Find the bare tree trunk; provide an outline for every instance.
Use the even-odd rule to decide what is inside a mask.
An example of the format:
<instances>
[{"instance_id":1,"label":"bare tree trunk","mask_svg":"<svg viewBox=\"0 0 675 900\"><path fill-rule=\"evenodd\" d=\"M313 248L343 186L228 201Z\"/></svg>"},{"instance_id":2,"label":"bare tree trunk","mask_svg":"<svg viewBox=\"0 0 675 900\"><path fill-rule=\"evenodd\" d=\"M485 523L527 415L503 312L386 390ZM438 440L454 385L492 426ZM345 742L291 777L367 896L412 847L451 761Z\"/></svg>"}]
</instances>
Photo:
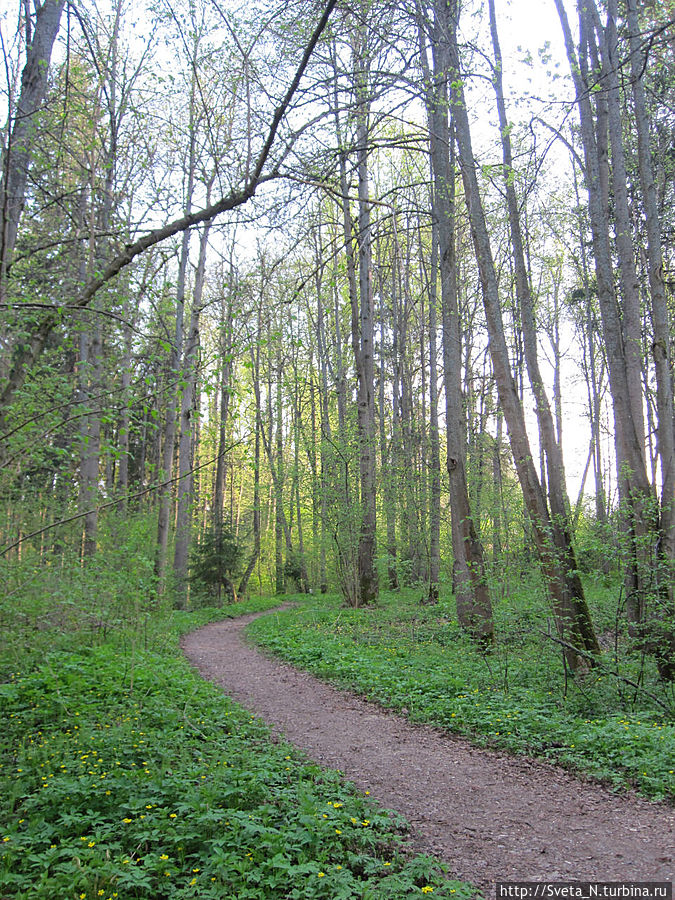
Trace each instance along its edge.
<instances>
[{"instance_id":1,"label":"bare tree trunk","mask_svg":"<svg viewBox=\"0 0 675 900\"><path fill-rule=\"evenodd\" d=\"M351 338L357 376L357 414L359 449L360 516L356 565L356 592L348 591L347 602L366 606L375 602L378 592L377 573L375 567L376 542L375 535L376 518L374 384L373 336L374 332L371 283L371 245L368 167L368 129L369 107L368 84L368 62L365 55L365 25L360 25L353 38L354 84L357 106L357 164L359 205L357 246L359 251L358 281L353 239L353 222L350 208L346 164L346 151L341 146L340 157L340 174L343 233L346 256L351 314ZM339 106L336 96L334 105L338 142L342 143L338 112ZM351 548L347 548L345 559L351 558ZM338 550L345 555L345 547ZM336 313L336 329L339 318Z\"/></svg>"},{"instance_id":2,"label":"bare tree trunk","mask_svg":"<svg viewBox=\"0 0 675 900\"><path fill-rule=\"evenodd\" d=\"M661 465L661 554L665 564L664 582L669 585L669 607L673 608L673 567L675 563L675 426L672 373L671 334L665 287L660 222L649 136L649 125L643 81L645 67L641 58L641 43L636 0L627 0L627 17L631 54L631 82L638 147L638 162L643 205L646 220L648 273L651 303L651 320L653 332L652 352L656 378L658 451Z\"/></svg>"},{"instance_id":3,"label":"bare tree trunk","mask_svg":"<svg viewBox=\"0 0 675 900\"><path fill-rule=\"evenodd\" d=\"M161 481L169 482L173 469L176 431L177 395L184 336L184 313L187 269L189 261L190 229L185 229L182 234L176 290L175 336L169 359L169 374L170 384L168 389L161 477ZM172 494L171 485L166 484L160 491L159 502L155 574L160 595L164 594ZM196 78L193 73L190 98L188 162L186 178L185 213L190 215L195 182L197 149L196 138ZM196 59L199 37L195 34L192 59Z\"/></svg>"},{"instance_id":4,"label":"bare tree trunk","mask_svg":"<svg viewBox=\"0 0 675 900\"><path fill-rule=\"evenodd\" d=\"M294 478L296 517L297 540L297 552L299 557L300 573L300 586L303 593L308 594L310 588L305 555L303 520L300 486L300 463L299 459L300 439L300 414L299 405L296 400L294 431ZM295 386L297 391L298 381L296 376Z\"/></svg>"},{"instance_id":5,"label":"bare tree trunk","mask_svg":"<svg viewBox=\"0 0 675 900\"><path fill-rule=\"evenodd\" d=\"M253 498L253 548L246 567L239 584L238 593L240 597L245 596L247 591L250 578L260 557L261 545L261 521L260 476L261 454L260 448L262 428L262 412L260 394L260 345L257 341L250 351L251 357L251 375L253 384L255 401L254 475ZM261 335L262 321L261 307L259 305L257 323L257 333Z\"/></svg>"},{"instance_id":6,"label":"bare tree trunk","mask_svg":"<svg viewBox=\"0 0 675 900\"><path fill-rule=\"evenodd\" d=\"M412 380L410 368L408 339L410 314L409 296L398 269L399 264L405 267L407 261L401 261L397 235L395 230L395 259L394 284L397 285L396 296L398 311L397 321L398 339L398 363L397 368L399 395L399 427L398 431L399 487L401 522L401 542L407 557L407 578L409 585L418 583L419 555L418 512L415 491L415 483L417 479L412 417Z\"/></svg>"},{"instance_id":7,"label":"bare tree trunk","mask_svg":"<svg viewBox=\"0 0 675 900\"><path fill-rule=\"evenodd\" d=\"M424 64L427 93L426 101L429 120L433 179L433 224L437 234L440 259L441 293L446 410L447 470L449 474L453 554L454 558L453 579L459 623L480 642L489 645L495 639L492 611L483 558L483 550L472 516L466 476L466 429L461 392L461 348L457 281L455 219L455 171L454 156L449 156L451 144L448 116L447 80L449 73L448 11L444 0L436 0L432 40L433 62L433 81L428 63ZM427 58L421 26L420 39L423 61Z\"/></svg>"},{"instance_id":8,"label":"bare tree trunk","mask_svg":"<svg viewBox=\"0 0 675 900\"><path fill-rule=\"evenodd\" d=\"M260 407L256 404L256 412L254 462L253 511L253 537L254 545L245 570L241 578L238 589L238 593L241 598L246 595L250 578L260 557L261 541L260 516L260 451L261 417ZM254 372L254 377L258 376Z\"/></svg>"},{"instance_id":9,"label":"bare tree trunk","mask_svg":"<svg viewBox=\"0 0 675 900\"><path fill-rule=\"evenodd\" d=\"M496 434L493 447L492 462L492 485L493 489L492 512L493 527L492 552L492 568L495 573L502 558L502 542L501 538L502 530L501 512L502 496L502 483L501 450L503 431L503 418L501 411L497 410Z\"/></svg>"},{"instance_id":10,"label":"bare tree trunk","mask_svg":"<svg viewBox=\"0 0 675 900\"><path fill-rule=\"evenodd\" d=\"M438 259L438 239L436 230L432 236L432 246L429 303L429 366L430 378L429 391L430 413L430 451L431 483L430 523L429 546L430 550L429 583L428 599L431 604L439 600L440 572L440 555L441 483L439 426L438 416L437 325L437 303Z\"/></svg>"},{"instance_id":11,"label":"bare tree trunk","mask_svg":"<svg viewBox=\"0 0 675 900\"><path fill-rule=\"evenodd\" d=\"M103 158L98 162L92 149L88 151L89 186L91 207L87 277L91 278L94 271L104 269L107 253L97 234L106 235L110 229L114 203L113 193L117 161L117 137L120 120L117 98L118 60L118 44L121 19L121 2L115 4L115 18L109 51L110 61L109 67L105 73L107 86L101 83L96 101L97 106L105 99L110 132L108 142L103 151ZM85 483L90 507L84 520L83 557L91 557L96 553L98 526L98 514L97 503L101 439L101 412L91 410L85 420L87 430L82 468L82 476ZM103 335L100 316L93 326L88 350L90 390L99 397L102 393L104 385L103 372ZM95 200L100 194L101 200L99 208L95 209ZM96 309L100 309L101 300L99 296L94 303ZM103 185L97 183L102 171Z\"/></svg>"},{"instance_id":12,"label":"bare tree trunk","mask_svg":"<svg viewBox=\"0 0 675 900\"><path fill-rule=\"evenodd\" d=\"M291 493L291 507L295 498L295 510L297 541L297 561L299 565L300 579L299 587L304 594L309 593L310 585L306 562L304 540L303 516L301 502L300 482L301 478L300 455L300 445L302 432L301 415L300 379L298 370L297 347L293 346L292 350L293 386L292 404L293 422L293 441L294 445L293 462L293 481ZM289 333L291 333L291 325L289 321Z\"/></svg>"},{"instance_id":13,"label":"bare tree trunk","mask_svg":"<svg viewBox=\"0 0 675 900\"><path fill-rule=\"evenodd\" d=\"M592 302L584 224L579 215L579 253L583 291L583 300L584 306L582 316L584 339L583 357L588 395L588 408L593 444L593 467L595 482L595 502L597 523L604 526L607 520L606 494L603 469L601 436L602 386L604 379L604 360L598 373L597 369L600 347L595 337L599 330ZM574 183L577 209L581 209L577 178L577 169L575 165L574 170ZM603 572L608 575L609 571L607 556L603 554Z\"/></svg>"},{"instance_id":14,"label":"bare tree trunk","mask_svg":"<svg viewBox=\"0 0 675 900\"><path fill-rule=\"evenodd\" d=\"M130 433L131 429L131 412L133 399L130 391L132 376L132 338L140 308L140 302L133 304L128 296L123 303L123 313L124 323L122 327L123 354L121 362L121 393L122 407L120 415L118 430L119 462L115 489L119 498L118 510L123 513L127 508L127 494L129 490L131 453ZM146 292L149 280L153 274L151 268L151 256L148 259L138 297L139 302ZM139 465L139 482L143 482L144 464ZM145 454L145 433L141 445Z\"/></svg>"},{"instance_id":15,"label":"bare tree trunk","mask_svg":"<svg viewBox=\"0 0 675 900\"><path fill-rule=\"evenodd\" d=\"M28 174L34 147L39 134L39 114L47 92L49 67L52 50L58 32L65 0L45 0L38 8L32 39L29 44L26 62L22 74L21 89L9 134L7 146L3 156L2 178L0 184L0 301L4 301L7 289L7 280L17 236L20 217L24 204Z\"/></svg>"},{"instance_id":16,"label":"bare tree trunk","mask_svg":"<svg viewBox=\"0 0 675 900\"><path fill-rule=\"evenodd\" d=\"M317 386L315 372L314 347L310 351L309 366L311 374L309 386L310 404L310 435L309 442L306 448L311 474L311 518L312 550L309 575L309 583L312 590L321 576L318 571L317 558L321 550L321 518L319 512L321 485L318 463L317 447L320 445L317 424Z\"/></svg>"},{"instance_id":17,"label":"bare tree trunk","mask_svg":"<svg viewBox=\"0 0 675 900\"><path fill-rule=\"evenodd\" d=\"M86 493L86 501L88 508L84 521L83 558L95 556L97 542L98 520L98 512L96 504L98 493L99 463L101 436L101 410L90 411L86 421L86 440L81 468L81 475ZM102 343L100 325L93 328L88 350L88 356L90 379L90 390L98 395L103 384L102 371Z\"/></svg>"},{"instance_id":18,"label":"bare tree trunk","mask_svg":"<svg viewBox=\"0 0 675 900\"><path fill-rule=\"evenodd\" d=\"M123 327L123 354L121 362L121 389L122 407L118 429L119 463L117 472L116 489L117 493L120 498L118 507L121 512L127 507L126 497L129 487L130 428L131 423L130 410L131 361L132 341L132 325L126 321ZM125 320L132 312L126 304L125 311Z\"/></svg>"},{"instance_id":19,"label":"bare tree trunk","mask_svg":"<svg viewBox=\"0 0 675 900\"><path fill-rule=\"evenodd\" d=\"M91 482L89 460L89 432L91 412L89 408L89 400L92 393L91 360L91 337L88 328L83 327L78 336L77 389L78 401L82 411L79 428L80 451L78 505L79 512L84 513L95 504L95 487ZM87 242L80 239L79 281L83 282L91 262L91 242L87 251ZM77 213L78 237L83 237L84 233L88 190L83 188L79 200ZM91 547L85 552L85 541L83 533L82 558L91 554Z\"/></svg>"},{"instance_id":20,"label":"bare tree trunk","mask_svg":"<svg viewBox=\"0 0 675 900\"><path fill-rule=\"evenodd\" d=\"M372 289L371 239L368 160L369 118L369 67L365 45L367 39L364 25L355 35L355 71L357 106L357 160L359 205L358 226L359 270L359 302L358 317L352 312L352 341L357 371L358 389L358 418L361 501L361 519L358 554L359 592L359 605L368 606L377 601L379 589L376 565L376 487L375 472L376 466L374 392L374 323Z\"/></svg>"},{"instance_id":21,"label":"bare tree trunk","mask_svg":"<svg viewBox=\"0 0 675 900\"><path fill-rule=\"evenodd\" d=\"M393 395L392 424L392 463L391 470L396 498L394 510L394 530L398 521L398 537L401 555L409 541L408 519L406 511L405 478L405 458L403 416L403 361L406 337L405 333L404 316L400 297L399 280L399 248L397 240L393 247L394 261L391 272L392 334ZM398 582L408 573L399 570Z\"/></svg>"},{"instance_id":22,"label":"bare tree trunk","mask_svg":"<svg viewBox=\"0 0 675 900\"><path fill-rule=\"evenodd\" d=\"M628 561L626 578L628 615L635 635L645 637L645 646L654 654L662 678L675 679L675 636L669 628L666 635L648 619L647 598L655 598L658 607L650 614L659 616L668 611L657 608L667 599L668 588L653 575L659 574L659 546L662 542L652 488L646 470L642 416L637 416L631 386L631 346L627 347L620 302L615 290L609 229L607 171L608 165L604 150L606 120L616 141L617 96L612 90L600 92L609 109L604 117L602 108L598 107L597 134L595 128L591 98L596 92L588 71L588 56L595 63L594 29L599 30L606 56L613 41L613 24L608 22L609 35L603 34L594 0L579 2L580 50L577 58L570 27L562 0L555 0L564 35L567 52L576 89L581 128L598 294L614 414L618 475L623 507ZM621 160L611 160L618 165L615 180L621 176ZM616 227L617 235L622 229L620 211ZM621 285L626 290L625 278Z\"/></svg>"},{"instance_id":23,"label":"bare tree trunk","mask_svg":"<svg viewBox=\"0 0 675 900\"><path fill-rule=\"evenodd\" d=\"M391 433L388 440L387 431L385 390L386 384L385 372L392 361L385 353L386 317L385 292L384 278L380 275L379 293L381 301L380 320L379 426L380 436L380 454L383 483L382 487L384 512L386 524L388 585L391 590L398 590L396 527L396 479L397 467L393 428L393 411ZM381 264L379 268L380 273L383 268ZM395 277L394 271L391 277Z\"/></svg>"},{"instance_id":24,"label":"bare tree trunk","mask_svg":"<svg viewBox=\"0 0 675 900\"><path fill-rule=\"evenodd\" d=\"M187 603L188 583L188 567L194 486L194 481L191 474L193 467L194 434L196 421L195 412L195 401L199 344L199 325L201 312L210 222L204 226L200 239L198 262L196 271L190 320L185 348L181 377L179 454L177 519L174 552L173 568L176 603L183 609Z\"/></svg>"},{"instance_id":25,"label":"bare tree trunk","mask_svg":"<svg viewBox=\"0 0 675 900\"><path fill-rule=\"evenodd\" d=\"M572 671L583 671L587 666L587 654L599 651L583 596L579 597L569 577L568 558L557 545L547 505L533 461L526 430L522 406L510 366L502 318L497 279L485 215L480 195L472 146L468 114L460 75L455 23L446 19L447 39L449 43L452 92L451 106L454 119L462 173L476 255L479 267L493 369L501 404L507 424L513 457L533 529L533 536L552 603L560 636L566 642L565 657Z\"/></svg>"},{"instance_id":26,"label":"bare tree trunk","mask_svg":"<svg viewBox=\"0 0 675 900\"><path fill-rule=\"evenodd\" d=\"M591 36L594 26L598 35L602 65L601 80L606 107L611 156L611 177L615 241L619 265L622 303L622 326L625 362L629 392L628 397L632 416L638 436L642 436L640 448L644 460L644 424L642 382L642 356L640 294L633 244L628 195L628 186L622 128L621 96L618 69L620 65L616 19L616 0L609 0L607 24L603 29L594 0L585 7L588 25L587 37L592 55L596 55L595 44Z\"/></svg>"},{"instance_id":27,"label":"bare tree trunk","mask_svg":"<svg viewBox=\"0 0 675 900\"><path fill-rule=\"evenodd\" d=\"M176 303L175 336L171 349L168 369L169 381L163 437L162 462L160 476L161 482L169 482L173 470L176 430L176 393L183 342L183 324L185 293L185 281L189 250L189 231L183 233L177 285ZM158 583L158 592L162 596L165 590L166 561L168 544L172 493L171 485L167 483L159 491L157 541L155 561L155 573Z\"/></svg>"},{"instance_id":28,"label":"bare tree trunk","mask_svg":"<svg viewBox=\"0 0 675 900\"><path fill-rule=\"evenodd\" d=\"M285 472L282 418L283 412L281 389L282 385L282 373L283 369L280 351L277 358L276 381L276 397L275 448L274 461L270 452L267 453L271 471L275 473L273 477L275 492L275 564L276 594L282 594L286 591L283 554L283 539L284 527L288 530L283 503Z\"/></svg>"},{"instance_id":29,"label":"bare tree trunk","mask_svg":"<svg viewBox=\"0 0 675 900\"><path fill-rule=\"evenodd\" d=\"M84 528L82 552L83 560L95 555L97 543L98 519L97 505L101 435L101 411L89 408L83 420L81 429L82 451L80 466L81 487L80 498L87 510L84 519ZM102 367L102 335L100 318L97 317L93 325L83 331L80 337L82 376L86 385L84 392L85 397L100 396L103 388ZM97 194L96 173L93 161L91 161L89 192L90 202L89 231L87 257L84 270L89 276L100 258L100 249L97 245L96 237L97 217L100 224L107 225L111 209L111 192L104 194L104 202L99 218L94 207L94 198ZM109 172L114 162L109 160Z\"/></svg>"},{"instance_id":30,"label":"bare tree trunk","mask_svg":"<svg viewBox=\"0 0 675 900\"><path fill-rule=\"evenodd\" d=\"M230 406L231 383L233 368L233 337L232 333L233 321L233 302L230 289L227 296L223 294L221 310L221 332L220 396L218 446L214 490L213 512L214 526L221 529L224 522L224 503L227 468L227 457L226 453L227 439L227 430ZM260 312L258 318L258 327L260 330Z\"/></svg>"},{"instance_id":31,"label":"bare tree trunk","mask_svg":"<svg viewBox=\"0 0 675 900\"><path fill-rule=\"evenodd\" d=\"M267 406L268 414L268 431L261 427L261 438L267 459L272 482L271 496L274 500L275 577L277 593L284 593L285 587L283 548L285 543L287 558L292 557L293 549L291 529L283 506L285 474L283 429L282 378L284 363L280 347L277 351L276 366L276 394L274 404L277 410L273 410L272 391L272 358L268 360ZM260 405L259 386L254 378L254 390L256 394L256 403Z\"/></svg>"},{"instance_id":32,"label":"bare tree trunk","mask_svg":"<svg viewBox=\"0 0 675 900\"><path fill-rule=\"evenodd\" d=\"M319 404L321 437L320 450L320 524L319 580L321 593L325 594L328 588L326 551L328 502L327 493L328 488L327 467L327 445L331 438L331 428L329 412L328 368L322 288L321 267L316 264L316 294L317 304L316 333L320 378ZM321 233L319 229L316 251L317 264L322 255Z\"/></svg>"},{"instance_id":33,"label":"bare tree trunk","mask_svg":"<svg viewBox=\"0 0 675 900\"><path fill-rule=\"evenodd\" d=\"M561 445L556 438L555 426L538 361L537 334L533 300L523 246L518 200L516 196L509 125L504 98L502 79L502 60L497 28L494 0L489 0L491 30L495 59L494 85L497 103L504 164L504 179L516 282L516 292L520 308L524 350L529 379L535 400L541 447L545 455L545 468L550 510L553 542L561 563L566 567L565 588L575 609L581 631L589 642L588 650L596 650L589 609L586 602L571 537L572 529L569 515L570 507L566 488Z\"/></svg>"}]
</instances>

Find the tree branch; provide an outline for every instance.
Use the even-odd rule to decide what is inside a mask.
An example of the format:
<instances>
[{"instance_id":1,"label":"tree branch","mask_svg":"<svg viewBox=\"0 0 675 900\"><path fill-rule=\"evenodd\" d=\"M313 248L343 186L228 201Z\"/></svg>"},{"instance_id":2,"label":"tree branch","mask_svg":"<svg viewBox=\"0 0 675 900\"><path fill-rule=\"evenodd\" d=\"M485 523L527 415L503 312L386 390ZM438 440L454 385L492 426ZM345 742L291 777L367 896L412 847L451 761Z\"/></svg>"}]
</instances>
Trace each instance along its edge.
<instances>
[{"instance_id":1,"label":"tree branch","mask_svg":"<svg viewBox=\"0 0 675 900\"><path fill-rule=\"evenodd\" d=\"M151 492L168 486L190 476L194 473L217 462L222 457L241 444L249 436L247 435L227 447L215 457L197 466L193 467L190 471L174 477L154 484L135 493L130 493L98 506L62 519L20 537L12 543L0 549L0 557L5 555L26 541L55 528L85 517L95 511L99 512L127 501L138 498Z\"/></svg>"},{"instance_id":2,"label":"tree branch","mask_svg":"<svg viewBox=\"0 0 675 900\"><path fill-rule=\"evenodd\" d=\"M195 225L213 219L222 213L244 204L253 197L259 185L279 176L276 168L265 176L263 171L273 147L281 121L286 114L309 62L311 56L326 26L337 0L327 0L323 15L311 35L293 79L280 103L275 110L265 142L257 158L255 166L243 187L198 211L182 216L163 226L147 233L136 241L127 245L123 251L111 260L100 275L89 282L71 305L76 308L85 307L103 285L109 281L138 256L151 247ZM0 406L5 409L25 380L27 370L34 364L43 350L51 333L58 321L58 315L46 316L33 331L28 342L16 359L0 398Z\"/></svg>"},{"instance_id":3,"label":"tree branch","mask_svg":"<svg viewBox=\"0 0 675 900\"><path fill-rule=\"evenodd\" d=\"M577 647L562 639L557 637L546 631L539 629L539 633L552 641L565 648L573 651L589 660L593 666L598 668L639 691L649 698L667 712L672 714L672 707L663 701L657 696L646 689L637 682L630 678L621 674L600 662L596 656Z\"/></svg>"}]
</instances>

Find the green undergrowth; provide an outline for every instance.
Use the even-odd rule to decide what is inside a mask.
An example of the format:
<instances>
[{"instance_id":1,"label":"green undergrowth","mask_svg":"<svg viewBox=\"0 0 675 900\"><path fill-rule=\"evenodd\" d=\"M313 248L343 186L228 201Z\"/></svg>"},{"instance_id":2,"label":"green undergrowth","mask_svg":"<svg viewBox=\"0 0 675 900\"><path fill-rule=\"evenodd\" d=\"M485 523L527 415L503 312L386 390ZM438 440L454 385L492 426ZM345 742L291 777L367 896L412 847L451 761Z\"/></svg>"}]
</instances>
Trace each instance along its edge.
<instances>
[{"instance_id":1,"label":"green undergrowth","mask_svg":"<svg viewBox=\"0 0 675 900\"><path fill-rule=\"evenodd\" d=\"M3 728L0 738L0 896L50 900L208 898L403 898L426 895L466 899L474 893L468 885L446 880L441 865L434 858L413 855L407 850L405 822L377 807L336 773L311 764L288 744L273 742L263 724L194 673L177 651L178 634L234 612L235 608L178 613L165 619L163 633L155 627L146 642L119 636L114 642L48 654L38 666L14 673L0 688ZM237 607L238 612L271 605L269 600Z\"/></svg>"},{"instance_id":2,"label":"green undergrowth","mask_svg":"<svg viewBox=\"0 0 675 900\"><path fill-rule=\"evenodd\" d=\"M651 697L609 674L607 669L597 670L578 682L566 677L556 647L534 626L535 610L511 604L495 611L501 635L492 653L481 653L458 628L452 602L445 600L434 606L420 606L419 594L384 593L377 608L357 610L345 609L335 596L306 601L300 608L261 618L247 628L251 637L268 651L341 687L350 688L386 707L404 712L412 721L429 723L470 737L479 744L551 760L583 774L601 779L619 790L631 785L650 798L675 801L675 721L665 708L672 699L672 689L649 683ZM629 668L639 662L628 659L621 663L626 677L647 679ZM605 659L608 669L614 664L608 651Z\"/></svg>"}]
</instances>

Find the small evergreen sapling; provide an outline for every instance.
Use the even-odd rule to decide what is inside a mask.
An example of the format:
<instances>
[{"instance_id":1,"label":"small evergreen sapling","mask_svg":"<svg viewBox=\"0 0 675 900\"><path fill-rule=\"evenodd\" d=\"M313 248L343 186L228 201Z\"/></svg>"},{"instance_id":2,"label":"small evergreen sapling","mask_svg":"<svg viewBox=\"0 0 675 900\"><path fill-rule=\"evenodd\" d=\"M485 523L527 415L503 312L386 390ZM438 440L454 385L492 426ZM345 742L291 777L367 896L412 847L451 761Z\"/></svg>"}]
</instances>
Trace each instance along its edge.
<instances>
[{"instance_id":1,"label":"small evergreen sapling","mask_svg":"<svg viewBox=\"0 0 675 900\"><path fill-rule=\"evenodd\" d=\"M216 596L221 602L223 589L230 603L236 602L237 597L233 579L237 572L241 557L241 549L230 527L217 525L206 531L193 550L190 564L191 582L204 588L209 593Z\"/></svg>"}]
</instances>

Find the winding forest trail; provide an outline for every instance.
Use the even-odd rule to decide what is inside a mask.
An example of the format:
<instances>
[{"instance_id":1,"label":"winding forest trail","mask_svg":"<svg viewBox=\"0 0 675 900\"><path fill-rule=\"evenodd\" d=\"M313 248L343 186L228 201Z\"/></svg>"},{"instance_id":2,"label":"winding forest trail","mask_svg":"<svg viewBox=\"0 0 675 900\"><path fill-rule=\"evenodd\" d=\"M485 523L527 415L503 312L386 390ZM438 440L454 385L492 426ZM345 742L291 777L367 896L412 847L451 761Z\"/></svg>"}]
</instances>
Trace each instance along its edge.
<instances>
[{"instance_id":1,"label":"winding forest trail","mask_svg":"<svg viewBox=\"0 0 675 900\"><path fill-rule=\"evenodd\" d=\"M673 881L675 877L675 810L631 795L616 796L600 786L577 779L553 765L476 748L466 740L429 727L415 725L352 694L334 688L282 662L269 659L244 641L242 630L257 614L205 626L182 639L183 652L204 678L209 679L321 765L336 768L379 803L404 814L415 830L417 849L434 853L447 862L455 876L487 889L500 880L553 881Z\"/></svg>"}]
</instances>

